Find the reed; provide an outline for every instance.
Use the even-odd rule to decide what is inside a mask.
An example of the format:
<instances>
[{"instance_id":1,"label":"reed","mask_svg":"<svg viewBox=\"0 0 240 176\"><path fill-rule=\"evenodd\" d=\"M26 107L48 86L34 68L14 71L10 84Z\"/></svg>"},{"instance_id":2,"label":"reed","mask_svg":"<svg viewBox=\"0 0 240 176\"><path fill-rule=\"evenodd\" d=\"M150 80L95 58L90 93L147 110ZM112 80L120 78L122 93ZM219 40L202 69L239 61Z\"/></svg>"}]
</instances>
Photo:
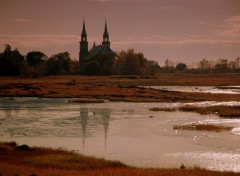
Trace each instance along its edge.
<instances>
[{"instance_id":1,"label":"reed","mask_svg":"<svg viewBox=\"0 0 240 176\"><path fill-rule=\"evenodd\" d=\"M23 175L30 176L28 175L47 176L77 176L81 175L88 176L123 176L166 176L170 175L179 176L184 176L188 175L195 176L239 176L240 173L226 172L211 171L199 168L186 168L185 166L178 169L161 169L139 168L131 167L121 163L117 161L110 161L103 159L98 159L93 157L89 157L81 155L71 152L56 150L44 148L34 148L34 150L28 151L22 151L16 150L16 146L12 145L12 143L0 143L0 148L5 148L1 151L0 160L0 175L7 176L19 175Z\"/></svg>"},{"instance_id":2,"label":"reed","mask_svg":"<svg viewBox=\"0 0 240 176\"><path fill-rule=\"evenodd\" d=\"M219 132L230 131L234 128L233 127L227 126L216 125L208 124L187 124L183 125L175 125L173 128L173 129L178 130L193 130L204 131Z\"/></svg>"}]
</instances>

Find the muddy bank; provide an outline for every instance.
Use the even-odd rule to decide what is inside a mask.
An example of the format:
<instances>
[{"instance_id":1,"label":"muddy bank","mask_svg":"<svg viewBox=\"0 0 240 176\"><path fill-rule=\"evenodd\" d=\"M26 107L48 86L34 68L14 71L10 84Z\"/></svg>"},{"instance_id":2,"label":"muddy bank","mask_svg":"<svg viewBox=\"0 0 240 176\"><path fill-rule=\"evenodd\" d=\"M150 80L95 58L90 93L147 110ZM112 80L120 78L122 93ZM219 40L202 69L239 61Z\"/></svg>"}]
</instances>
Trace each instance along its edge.
<instances>
[{"instance_id":1,"label":"muddy bank","mask_svg":"<svg viewBox=\"0 0 240 176\"><path fill-rule=\"evenodd\" d=\"M207 93L194 93L176 92L164 90L157 90L149 88L141 88L137 86L149 86L165 84L166 85L206 85L211 83L212 86L227 85L240 85L240 75L235 74L231 75L228 74L224 75L207 75L196 75L162 75L161 79L138 79L115 77L96 77L74 76L66 76L46 77L30 79L11 77L1 77L0 84L0 97L31 97L64 98L88 98L101 99L113 101L145 102L182 102L205 101L240 101L240 95L213 94Z\"/></svg>"}]
</instances>

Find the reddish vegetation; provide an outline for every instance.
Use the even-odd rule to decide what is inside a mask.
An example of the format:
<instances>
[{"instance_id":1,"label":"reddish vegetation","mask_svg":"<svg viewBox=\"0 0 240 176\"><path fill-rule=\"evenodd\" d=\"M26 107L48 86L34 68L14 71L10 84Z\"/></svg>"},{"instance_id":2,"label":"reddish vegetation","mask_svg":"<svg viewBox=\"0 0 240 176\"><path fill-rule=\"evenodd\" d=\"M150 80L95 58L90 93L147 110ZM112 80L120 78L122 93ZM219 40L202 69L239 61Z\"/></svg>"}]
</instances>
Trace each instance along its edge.
<instances>
[{"instance_id":1,"label":"reddish vegetation","mask_svg":"<svg viewBox=\"0 0 240 176\"><path fill-rule=\"evenodd\" d=\"M158 79L139 79L135 77L97 77L75 76L59 76L51 77L31 78L2 77L0 81L0 97L26 96L66 98L91 98L104 99L113 101L158 102L171 102L180 101L184 102L201 101L240 101L240 95L233 95L197 93L188 93L172 92L161 90L148 89L136 87L139 86L164 85L209 85L213 86L228 85L240 85L240 74L203 75L172 75L165 74L161 75L160 74Z\"/></svg>"},{"instance_id":2,"label":"reddish vegetation","mask_svg":"<svg viewBox=\"0 0 240 176\"><path fill-rule=\"evenodd\" d=\"M173 129L178 130L191 130L206 131L210 131L219 132L230 131L234 128L233 127L227 126L216 125L208 124L188 124L186 125L175 125L173 128Z\"/></svg>"},{"instance_id":3,"label":"reddish vegetation","mask_svg":"<svg viewBox=\"0 0 240 176\"><path fill-rule=\"evenodd\" d=\"M37 148L31 151L22 151L16 150L15 143L5 144L0 143L0 175L7 176L19 175L26 176L32 175L34 174L40 176L76 176L80 175L89 176L129 176L167 176L171 175L178 176L184 176L188 175L195 176L238 176L240 173L225 172L209 171L202 169L197 168L187 169L184 166L180 167L186 169L148 169L129 167L119 162L115 162L109 161L102 159L97 159L93 157L88 157L67 152L63 151L49 149Z\"/></svg>"}]
</instances>

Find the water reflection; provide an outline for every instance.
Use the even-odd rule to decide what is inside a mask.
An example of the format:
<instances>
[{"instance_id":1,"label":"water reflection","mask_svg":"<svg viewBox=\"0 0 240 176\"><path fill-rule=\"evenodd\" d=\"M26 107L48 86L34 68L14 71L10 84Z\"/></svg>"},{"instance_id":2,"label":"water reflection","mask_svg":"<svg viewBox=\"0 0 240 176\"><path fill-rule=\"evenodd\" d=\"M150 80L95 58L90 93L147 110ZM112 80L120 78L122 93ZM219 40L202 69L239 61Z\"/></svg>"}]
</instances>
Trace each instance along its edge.
<instances>
[{"instance_id":1,"label":"water reflection","mask_svg":"<svg viewBox=\"0 0 240 176\"><path fill-rule=\"evenodd\" d=\"M15 141L20 144L26 144L32 146L41 146L58 148L61 147L71 150L78 151L83 154L114 160L119 160L127 164L135 166L154 167L179 167L182 163L186 166L193 167L197 165L201 167L219 170L229 170L240 171L240 155L239 136L233 135L229 132L223 133L216 133L192 131L181 131L177 133L172 130L173 125L181 125L186 123L199 122L214 123L232 124L239 128L239 120L230 120L220 119L214 115L200 115L196 113L176 112L161 112L149 111L149 108L156 107L176 107L184 104L178 103L138 103L116 102L110 102L99 104L82 104L70 103L65 99L48 99L28 98L15 98L15 101L9 100L0 101L0 141ZM211 106L217 102L199 102L198 106ZM229 105L234 105L240 102L220 102ZM221 163L221 165L212 165L212 163ZM197 144L192 140L197 138Z\"/></svg>"},{"instance_id":2,"label":"water reflection","mask_svg":"<svg viewBox=\"0 0 240 176\"><path fill-rule=\"evenodd\" d=\"M93 121L98 122L94 125L98 124L102 124L104 129L104 145L106 150L107 144L107 135L109 126L110 114L110 110L108 109L97 109L81 108L80 111L80 120L82 131L82 144L83 148L85 147L86 135L86 131L87 133L88 125L92 122L89 122L89 119L93 118Z\"/></svg>"}]
</instances>

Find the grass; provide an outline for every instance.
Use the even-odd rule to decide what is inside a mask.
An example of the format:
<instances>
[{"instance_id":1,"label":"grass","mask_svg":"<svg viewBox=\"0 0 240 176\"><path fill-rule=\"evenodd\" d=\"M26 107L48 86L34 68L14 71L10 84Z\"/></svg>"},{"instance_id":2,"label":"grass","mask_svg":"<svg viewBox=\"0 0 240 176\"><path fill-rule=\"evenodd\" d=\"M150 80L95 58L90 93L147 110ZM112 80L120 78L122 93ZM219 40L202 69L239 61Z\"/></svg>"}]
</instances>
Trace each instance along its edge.
<instances>
[{"instance_id":1,"label":"grass","mask_svg":"<svg viewBox=\"0 0 240 176\"><path fill-rule=\"evenodd\" d=\"M170 85L208 86L207 85L213 86L230 85L240 85L240 75L238 74L203 75L177 74L161 74L158 78L144 79L130 79L126 77L96 76L89 77L85 76L53 76L36 78L6 77L1 77L0 84L0 97L36 97L59 98L74 98L97 99L101 99L113 101L143 102L184 102L207 101L240 101L240 94L236 95L224 94L196 93L174 92L137 87L138 86Z\"/></svg>"},{"instance_id":2,"label":"grass","mask_svg":"<svg viewBox=\"0 0 240 176\"><path fill-rule=\"evenodd\" d=\"M161 108L157 107L151 108L148 110L155 111L164 111L171 112L179 110L181 111L188 112L196 112L203 115L208 114L215 114L221 117L228 118L240 118L240 106L225 106L221 105L217 106L201 107L195 106L186 105L178 108Z\"/></svg>"},{"instance_id":3,"label":"grass","mask_svg":"<svg viewBox=\"0 0 240 176\"><path fill-rule=\"evenodd\" d=\"M175 108L171 108L163 107L165 108L155 107L153 108L148 109L151 111L160 111L173 112L178 110Z\"/></svg>"},{"instance_id":4,"label":"grass","mask_svg":"<svg viewBox=\"0 0 240 176\"><path fill-rule=\"evenodd\" d=\"M193 130L204 131L219 132L229 131L233 129L233 127L227 126L216 125L208 124L188 124L184 125L175 125L173 128L173 129L178 130Z\"/></svg>"},{"instance_id":5,"label":"grass","mask_svg":"<svg viewBox=\"0 0 240 176\"><path fill-rule=\"evenodd\" d=\"M240 106L226 106L220 105L222 106L214 106L204 107L188 106L184 106L179 108L179 110L187 112L196 112L202 114L216 114L220 116L220 117L235 118L240 117Z\"/></svg>"},{"instance_id":6,"label":"grass","mask_svg":"<svg viewBox=\"0 0 240 176\"><path fill-rule=\"evenodd\" d=\"M184 176L188 175L195 176L239 176L240 173L227 172L209 171L204 169L196 168L187 168L183 165L178 169L156 169L140 168L130 167L116 161L110 161L76 154L71 152L55 150L51 149L43 148L36 148L32 151L20 151L15 149L17 145L14 143L0 143L1 152L0 159L0 175L6 176L21 175L31 175L33 174L41 176L77 176L81 175L88 176L142 176L167 176L171 175L178 176Z\"/></svg>"}]
</instances>

